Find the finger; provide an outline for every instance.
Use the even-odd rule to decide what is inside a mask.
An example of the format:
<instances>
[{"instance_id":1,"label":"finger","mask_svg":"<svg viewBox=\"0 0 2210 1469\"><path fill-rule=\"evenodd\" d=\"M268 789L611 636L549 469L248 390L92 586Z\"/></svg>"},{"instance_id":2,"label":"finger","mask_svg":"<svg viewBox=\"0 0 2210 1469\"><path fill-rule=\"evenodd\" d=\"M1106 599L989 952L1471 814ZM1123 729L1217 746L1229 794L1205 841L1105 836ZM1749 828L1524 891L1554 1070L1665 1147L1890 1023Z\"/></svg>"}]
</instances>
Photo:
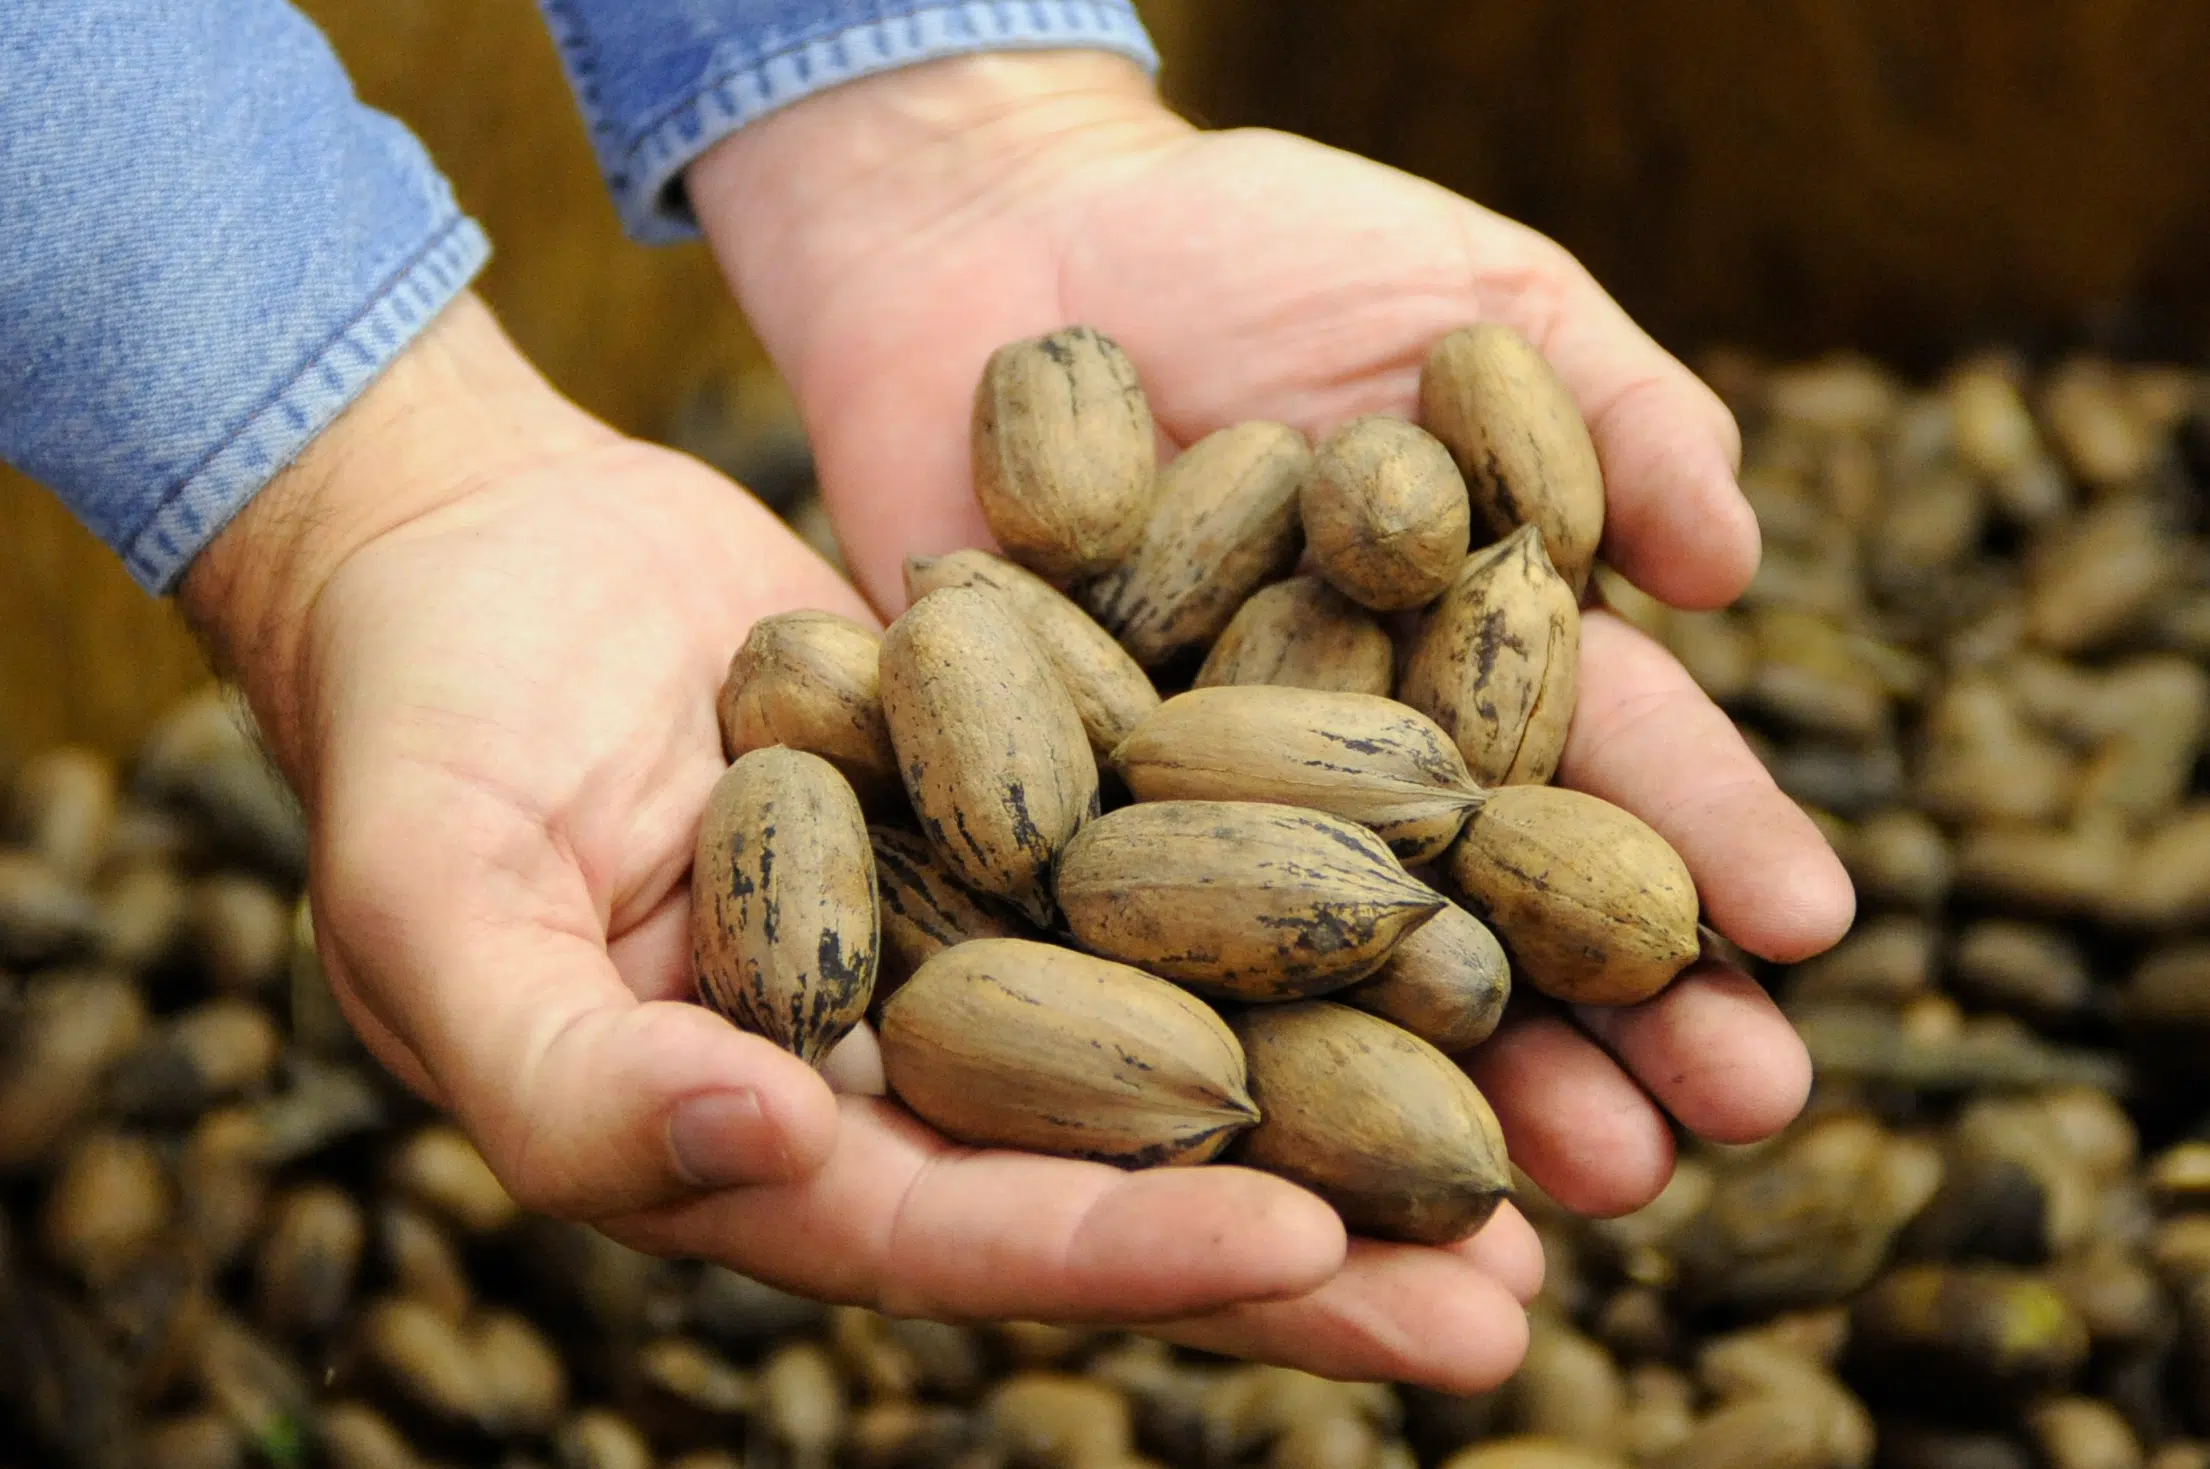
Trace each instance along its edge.
<instances>
[{"instance_id":1,"label":"finger","mask_svg":"<svg viewBox=\"0 0 2210 1469\"><path fill-rule=\"evenodd\" d=\"M1458 1253L1448 1250L1382 1243L1354 1239L1342 1270L1310 1294L1293 1300L1241 1306L1153 1330L1152 1334L1191 1347L1288 1366L1338 1380L1399 1382L1467 1395L1493 1389L1515 1370L1527 1347L1527 1322L1522 1306L1503 1285Z\"/></svg>"},{"instance_id":2,"label":"finger","mask_svg":"<svg viewBox=\"0 0 2210 1469\"><path fill-rule=\"evenodd\" d=\"M1467 1069L1495 1111L1505 1133L1511 1159L1560 1205L1580 1213L1608 1217L1631 1211L1654 1199L1669 1177L1674 1158L1673 1136L1653 1103L1616 1062L1587 1037L1556 1016L1538 1015L1511 1022L1467 1056Z\"/></svg>"},{"instance_id":3,"label":"finger","mask_svg":"<svg viewBox=\"0 0 2210 1469\"><path fill-rule=\"evenodd\" d=\"M1546 1271L1541 1241L1529 1222L1514 1205L1506 1201L1478 1234L1450 1249L1508 1290L1523 1305L1531 1302L1540 1291Z\"/></svg>"},{"instance_id":4,"label":"finger","mask_svg":"<svg viewBox=\"0 0 2210 1469\"><path fill-rule=\"evenodd\" d=\"M503 795L402 765L409 777L409 799L394 800L367 781L330 781L323 826L330 854L317 895L347 973L376 998L379 1016L427 1070L507 1188L529 1208L587 1218L682 1197L702 1188L805 1175L827 1156L837 1124L833 1098L820 1077L796 1057L694 1005L636 999L593 931L600 923L580 873Z\"/></svg>"},{"instance_id":5,"label":"finger","mask_svg":"<svg viewBox=\"0 0 2210 1469\"><path fill-rule=\"evenodd\" d=\"M1741 439L1731 414L1713 391L1637 326L1577 261L1545 240L1539 250L1547 268L1497 276L1503 286L1483 311L1514 326L1538 346L1575 398L1597 448L1607 495L1602 555L1639 588L1673 605L1696 608L1721 607L1741 594L1755 572L1760 547L1757 523L1736 481Z\"/></svg>"},{"instance_id":6,"label":"finger","mask_svg":"<svg viewBox=\"0 0 2210 1469\"><path fill-rule=\"evenodd\" d=\"M1778 1132L1801 1111L1811 1085L1811 1064L1800 1038L1767 993L1750 977L1722 964L1699 965L1651 999L1630 1007L1579 1007L1575 1017L1613 1053L1671 1115L1691 1131L1714 1142L1736 1144L1756 1141Z\"/></svg>"},{"instance_id":7,"label":"finger","mask_svg":"<svg viewBox=\"0 0 2210 1469\"><path fill-rule=\"evenodd\" d=\"M1632 810L1659 832L1687 863L1710 923L1748 952L1789 963L1821 951L1840 939L1854 916L1854 895L1843 867L1811 821L1777 786L1726 715L1703 694L1669 653L1609 613L1585 615L1581 633L1581 694L1559 772L1560 781Z\"/></svg>"},{"instance_id":8,"label":"finger","mask_svg":"<svg viewBox=\"0 0 2210 1469\"><path fill-rule=\"evenodd\" d=\"M911 1316L1117 1322L1182 1316L1240 1302L1303 1295L1324 1283L1342 1265L1345 1243L1340 1221L1319 1199L1277 1178L1235 1167L1167 1168L1130 1172L1096 1163L1009 1152L958 1149L889 1103L847 1097L834 1152L823 1170L802 1182L736 1190L609 1224L624 1242L659 1253L705 1255L797 1293Z\"/></svg>"}]
</instances>

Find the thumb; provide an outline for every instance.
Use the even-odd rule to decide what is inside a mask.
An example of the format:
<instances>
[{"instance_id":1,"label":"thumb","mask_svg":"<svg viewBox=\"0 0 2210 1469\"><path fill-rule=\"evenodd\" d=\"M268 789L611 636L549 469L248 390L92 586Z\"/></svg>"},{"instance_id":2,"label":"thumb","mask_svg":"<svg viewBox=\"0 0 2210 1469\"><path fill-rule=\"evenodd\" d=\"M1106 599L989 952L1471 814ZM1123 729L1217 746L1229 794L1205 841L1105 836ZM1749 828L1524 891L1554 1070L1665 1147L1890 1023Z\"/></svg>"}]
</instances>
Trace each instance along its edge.
<instances>
[{"instance_id":1,"label":"thumb","mask_svg":"<svg viewBox=\"0 0 2210 1469\"><path fill-rule=\"evenodd\" d=\"M402 1046L519 1203L544 1213L588 1219L653 1207L711 1189L809 1178L828 1159L838 1122L828 1083L801 1060L694 1004L638 998L615 968L583 876L546 833L495 795L457 783L437 796L433 827L416 801L353 814L318 872L315 895L346 990L384 1034L380 1051ZM457 840L425 840L426 829Z\"/></svg>"}]
</instances>

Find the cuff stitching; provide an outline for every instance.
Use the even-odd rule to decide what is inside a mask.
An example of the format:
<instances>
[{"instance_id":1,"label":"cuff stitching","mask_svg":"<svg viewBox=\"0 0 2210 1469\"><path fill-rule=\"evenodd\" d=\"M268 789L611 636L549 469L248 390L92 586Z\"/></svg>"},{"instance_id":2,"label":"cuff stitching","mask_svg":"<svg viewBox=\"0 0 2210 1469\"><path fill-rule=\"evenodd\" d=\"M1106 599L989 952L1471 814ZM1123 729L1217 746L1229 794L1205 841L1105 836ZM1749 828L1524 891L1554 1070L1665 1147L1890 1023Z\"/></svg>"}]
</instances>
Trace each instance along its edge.
<instances>
[{"instance_id":1,"label":"cuff stitching","mask_svg":"<svg viewBox=\"0 0 2210 1469\"><path fill-rule=\"evenodd\" d=\"M836 84L942 57L988 50L1027 50L1075 47L1115 51L1156 72L1159 58L1129 0L946 0L802 39L726 68L707 70L676 99L644 117L627 147L621 144L614 120L597 108L596 86L584 90L588 65L584 37L559 0L545 0L544 10L558 22L556 40L587 110L607 182L628 233L643 244L671 243L695 237L698 231L682 193L682 170L715 141L783 106Z\"/></svg>"},{"instance_id":2,"label":"cuff stitching","mask_svg":"<svg viewBox=\"0 0 2210 1469\"><path fill-rule=\"evenodd\" d=\"M161 495L149 515L124 539L123 560L135 581L158 596L169 592L197 554L261 488L360 393L448 302L463 290L489 257L489 244L478 224L464 215L452 216L384 280L358 312L334 329L294 371Z\"/></svg>"}]
</instances>

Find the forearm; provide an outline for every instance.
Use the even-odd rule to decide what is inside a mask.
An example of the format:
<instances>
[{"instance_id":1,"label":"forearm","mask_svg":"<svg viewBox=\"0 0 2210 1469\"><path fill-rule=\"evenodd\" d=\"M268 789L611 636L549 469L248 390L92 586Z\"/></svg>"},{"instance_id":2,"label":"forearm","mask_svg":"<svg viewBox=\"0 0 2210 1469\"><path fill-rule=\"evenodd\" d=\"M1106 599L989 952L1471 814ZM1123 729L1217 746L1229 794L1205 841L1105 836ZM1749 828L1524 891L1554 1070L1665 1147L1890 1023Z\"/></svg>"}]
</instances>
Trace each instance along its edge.
<instances>
[{"instance_id":1,"label":"forearm","mask_svg":"<svg viewBox=\"0 0 2210 1469\"><path fill-rule=\"evenodd\" d=\"M368 383L475 273L488 248L416 142L398 123L359 105L321 35L280 1L18 0L0 9L0 47L12 85L0 86L0 233L0 456L49 485L151 591L166 591L219 529Z\"/></svg>"}]
</instances>

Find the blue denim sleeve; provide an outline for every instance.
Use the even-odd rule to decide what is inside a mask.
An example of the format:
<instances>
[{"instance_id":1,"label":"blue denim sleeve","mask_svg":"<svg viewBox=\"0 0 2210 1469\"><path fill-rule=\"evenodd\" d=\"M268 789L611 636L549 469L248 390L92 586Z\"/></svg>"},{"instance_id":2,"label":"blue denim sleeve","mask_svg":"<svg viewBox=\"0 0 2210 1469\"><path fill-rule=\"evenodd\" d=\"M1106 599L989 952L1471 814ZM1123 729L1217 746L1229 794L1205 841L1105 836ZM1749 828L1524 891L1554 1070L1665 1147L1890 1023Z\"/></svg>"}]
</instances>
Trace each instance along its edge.
<instances>
[{"instance_id":1,"label":"blue denim sleeve","mask_svg":"<svg viewBox=\"0 0 2210 1469\"><path fill-rule=\"evenodd\" d=\"M1013 49L1076 48L1116 51L1155 71L1159 59L1130 0L540 0L626 231L642 243L663 243L691 237L697 228L682 190L682 170L713 142L768 112L838 83L917 62L964 53Z\"/></svg>"},{"instance_id":2,"label":"blue denim sleeve","mask_svg":"<svg viewBox=\"0 0 2210 1469\"><path fill-rule=\"evenodd\" d=\"M395 121L360 105L321 34L282 0L3 0L0 20L0 457L48 485L151 591L168 592L200 549L463 288L489 249L415 139Z\"/></svg>"}]
</instances>

